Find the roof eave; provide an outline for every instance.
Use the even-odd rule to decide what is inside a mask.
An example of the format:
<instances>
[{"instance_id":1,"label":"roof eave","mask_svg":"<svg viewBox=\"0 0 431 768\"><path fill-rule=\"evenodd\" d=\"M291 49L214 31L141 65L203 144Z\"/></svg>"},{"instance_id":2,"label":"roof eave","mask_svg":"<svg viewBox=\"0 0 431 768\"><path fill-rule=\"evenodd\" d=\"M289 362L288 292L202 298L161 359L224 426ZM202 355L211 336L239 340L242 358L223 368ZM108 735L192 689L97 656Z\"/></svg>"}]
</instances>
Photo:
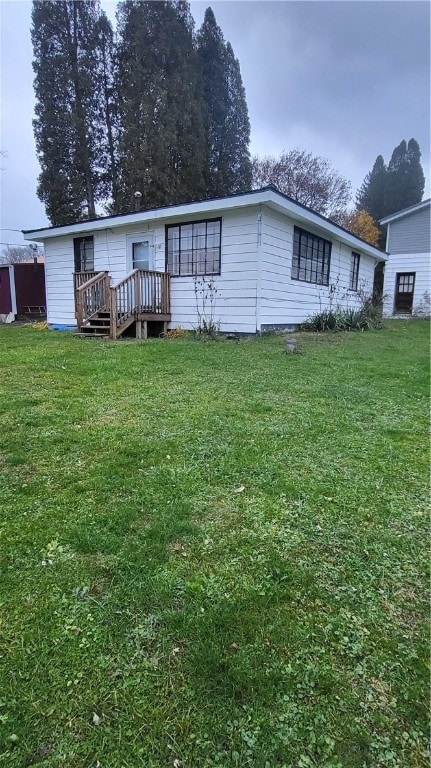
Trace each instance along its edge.
<instances>
[{"instance_id":1,"label":"roof eave","mask_svg":"<svg viewBox=\"0 0 431 768\"><path fill-rule=\"evenodd\" d=\"M26 240L43 242L52 238L116 228L124 226L193 215L212 214L216 215L223 211L252 205L267 204L271 207L293 217L297 221L307 225L311 224L328 234L332 234L335 238L352 247L361 250L379 261L386 261L387 254L358 237L342 227L278 191L275 187L269 186L262 189L226 197L192 202L144 211L106 217L59 226L35 230L23 230L23 235Z\"/></svg>"},{"instance_id":2,"label":"roof eave","mask_svg":"<svg viewBox=\"0 0 431 768\"><path fill-rule=\"evenodd\" d=\"M379 220L379 224L384 225L396 220L403 218L431 205L431 198L421 202L397 212L390 215Z\"/></svg>"}]
</instances>

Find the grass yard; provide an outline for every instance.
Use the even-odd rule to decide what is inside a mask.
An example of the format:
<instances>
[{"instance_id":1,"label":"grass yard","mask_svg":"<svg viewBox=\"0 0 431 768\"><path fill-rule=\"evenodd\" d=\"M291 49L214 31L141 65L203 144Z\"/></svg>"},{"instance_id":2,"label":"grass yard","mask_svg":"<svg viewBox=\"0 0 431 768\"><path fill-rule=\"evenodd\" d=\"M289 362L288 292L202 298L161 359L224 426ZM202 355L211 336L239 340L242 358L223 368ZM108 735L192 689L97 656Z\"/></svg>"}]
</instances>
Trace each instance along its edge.
<instances>
[{"instance_id":1,"label":"grass yard","mask_svg":"<svg viewBox=\"0 0 431 768\"><path fill-rule=\"evenodd\" d=\"M0 764L12 768L35 766L46 768L411 768L428 765L428 410L429 326L426 321L390 322L382 332L300 337L300 354L286 355L282 337L204 343L195 340L102 342L30 327L0 327L0 608Z\"/></svg>"}]
</instances>

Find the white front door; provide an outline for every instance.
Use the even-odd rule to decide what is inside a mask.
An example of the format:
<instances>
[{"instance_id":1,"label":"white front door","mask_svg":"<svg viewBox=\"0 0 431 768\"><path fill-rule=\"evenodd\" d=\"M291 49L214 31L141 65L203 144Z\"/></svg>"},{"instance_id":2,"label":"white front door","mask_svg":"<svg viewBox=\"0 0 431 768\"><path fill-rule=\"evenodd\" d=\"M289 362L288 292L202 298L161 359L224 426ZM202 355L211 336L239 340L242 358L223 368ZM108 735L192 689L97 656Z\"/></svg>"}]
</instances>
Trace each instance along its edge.
<instances>
[{"instance_id":1,"label":"white front door","mask_svg":"<svg viewBox=\"0 0 431 768\"><path fill-rule=\"evenodd\" d=\"M142 238L134 238L130 240L131 260L131 269L133 270L137 269L154 270L154 257L152 243L152 238L143 235Z\"/></svg>"}]
</instances>

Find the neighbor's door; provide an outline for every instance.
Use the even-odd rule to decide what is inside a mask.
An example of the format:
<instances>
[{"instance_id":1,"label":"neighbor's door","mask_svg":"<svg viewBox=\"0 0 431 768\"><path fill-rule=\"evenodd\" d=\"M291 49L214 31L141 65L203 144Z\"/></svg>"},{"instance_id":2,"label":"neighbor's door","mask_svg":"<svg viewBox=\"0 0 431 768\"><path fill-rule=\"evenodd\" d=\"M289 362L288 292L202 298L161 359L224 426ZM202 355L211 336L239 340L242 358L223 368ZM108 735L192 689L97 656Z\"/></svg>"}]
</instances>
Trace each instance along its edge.
<instances>
[{"instance_id":1,"label":"neighbor's door","mask_svg":"<svg viewBox=\"0 0 431 768\"><path fill-rule=\"evenodd\" d=\"M394 311L395 313L406 314L412 314L415 277L415 273L397 273L396 278L395 300Z\"/></svg>"}]
</instances>

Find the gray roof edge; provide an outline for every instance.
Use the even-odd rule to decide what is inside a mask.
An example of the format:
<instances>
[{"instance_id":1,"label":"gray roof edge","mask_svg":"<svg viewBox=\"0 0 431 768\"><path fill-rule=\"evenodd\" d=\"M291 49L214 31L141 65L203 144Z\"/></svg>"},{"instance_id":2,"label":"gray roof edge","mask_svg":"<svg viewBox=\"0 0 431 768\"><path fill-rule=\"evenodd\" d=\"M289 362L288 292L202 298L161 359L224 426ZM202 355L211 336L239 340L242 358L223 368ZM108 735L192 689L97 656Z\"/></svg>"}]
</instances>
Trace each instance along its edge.
<instances>
[{"instance_id":1,"label":"gray roof edge","mask_svg":"<svg viewBox=\"0 0 431 768\"><path fill-rule=\"evenodd\" d=\"M431 204L431 197L425 200L408 207L383 218L379 220L379 224L385 224L408 215L424 208Z\"/></svg>"}]
</instances>

